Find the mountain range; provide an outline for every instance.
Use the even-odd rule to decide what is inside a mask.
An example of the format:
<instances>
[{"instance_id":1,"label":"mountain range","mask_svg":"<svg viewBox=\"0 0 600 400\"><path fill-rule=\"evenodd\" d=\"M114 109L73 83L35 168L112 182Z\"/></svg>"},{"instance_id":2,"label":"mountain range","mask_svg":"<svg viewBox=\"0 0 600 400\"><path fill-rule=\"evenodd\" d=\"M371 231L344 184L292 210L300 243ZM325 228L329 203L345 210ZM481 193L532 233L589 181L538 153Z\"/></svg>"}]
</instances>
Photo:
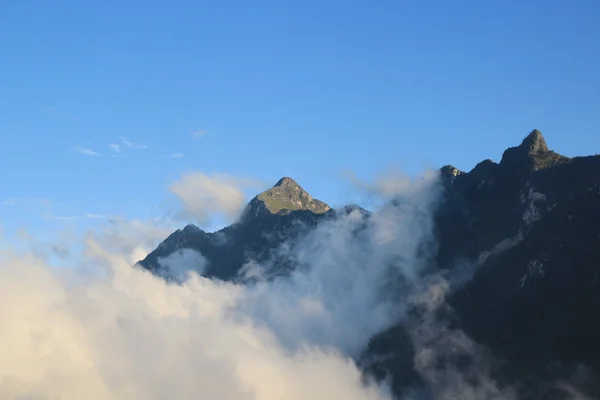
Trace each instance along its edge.
<instances>
[{"instance_id":1,"label":"mountain range","mask_svg":"<svg viewBox=\"0 0 600 400\"><path fill-rule=\"evenodd\" d=\"M579 399L600 398L600 156L566 157L550 150L540 130L532 130L519 145L505 150L499 163L488 159L480 162L468 173L447 164L438 171L440 194L433 213L433 234L436 246L428 246L430 264L424 270L428 278L444 276L455 284L444 296L443 304L431 311L414 302L404 318L372 337L362 355L355 359L363 369L379 379L388 379L397 397L415 392L438 399L449 399L457 379L449 380L449 365L462 383L488 390L481 373L495 383L488 398ZM206 232L193 225L188 225L170 235L138 265L168 280L180 281L191 270L210 278L241 283L284 276L298 268L297 261L279 249L286 243L293 242L326 221L351 213L367 221L374 214L354 204L336 210L309 195L294 179L286 177L248 202L238 221L216 232ZM199 253L201 258L191 258L183 268L173 268L168 261L173 254L181 254L189 250ZM264 265L258 277L254 265ZM424 359L435 350L435 360Z\"/></svg>"}]
</instances>

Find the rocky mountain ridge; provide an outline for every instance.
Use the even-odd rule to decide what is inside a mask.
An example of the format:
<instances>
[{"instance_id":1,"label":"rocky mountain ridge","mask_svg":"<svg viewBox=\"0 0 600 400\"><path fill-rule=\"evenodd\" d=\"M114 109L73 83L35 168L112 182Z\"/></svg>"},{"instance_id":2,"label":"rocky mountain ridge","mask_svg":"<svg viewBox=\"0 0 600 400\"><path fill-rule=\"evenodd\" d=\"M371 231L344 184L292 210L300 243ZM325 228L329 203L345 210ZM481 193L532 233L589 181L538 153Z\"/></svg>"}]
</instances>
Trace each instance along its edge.
<instances>
[{"instance_id":1,"label":"rocky mountain ridge","mask_svg":"<svg viewBox=\"0 0 600 400\"><path fill-rule=\"evenodd\" d=\"M519 145L505 150L499 164L485 159L467 173L449 165L440 168L440 175L444 193L434 217L437 247L435 269L452 271L465 264L471 265L473 278L447 297L447 321L449 328L463 332L482 348L488 349L496 361L490 368L490 376L501 387L512 387L523 399L568 399L568 387L574 387L590 398L600 398L600 349L597 345L600 329L600 292L600 156L568 158L550 150L540 130L532 130ZM267 260L278 268L275 274L293 269L294 265L275 251L283 242L292 240L323 221L354 210L367 217L369 213L357 206L348 206L338 211L313 198L290 178L282 178L273 188L260 194L249 203L240 221L217 232L207 233L193 226L175 232L141 262L141 266L169 278L168 272L160 271L160 258L185 248L197 249L209 262L203 275L228 280L237 280L249 260L259 262ZM398 396L423 383L409 320L373 337L362 362L365 369L380 378L389 377ZM474 362L472 356L460 359L465 363ZM439 359L440 366L449 360ZM584 375L573 373L584 369Z\"/></svg>"},{"instance_id":2,"label":"rocky mountain ridge","mask_svg":"<svg viewBox=\"0 0 600 400\"><path fill-rule=\"evenodd\" d=\"M277 256L272 252L286 240L292 240L305 230L325 218L333 217L336 213L328 205L319 200L313 198L291 178L283 177L271 188L254 197L245 208L239 221L216 232L208 233L193 225L187 225L184 229L175 231L138 265L168 278L173 278L168 271L161 269L160 260L172 253L184 249L193 249L198 251L208 260L208 269L203 271L203 275L226 280L234 280L240 271L249 261L260 262ZM288 261L280 259L281 266L288 265Z\"/></svg>"},{"instance_id":3,"label":"rocky mountain ridge","mask_svg":"<svg viewBox=\"0 0 600 400\"><path fill-rule=\"evenodd\" d=\"M517 146L506 150L499 165L487 159L467 173L450 166L442 167L441 174L445 187L445 195L436 215L436 226L439 248L437 256L438 268L451 270L467 262L474 266L474 278L448 298L456 325L476 342L490 349L496 361L492 376L500 385L513 386L522 399L553 399L574 398L563 388L574 384L587 393L579 398L600 398L600 352L595 344L600 334L600 323L592 315L600 315L600 286L597 279L600 268L600 156L567 158L549 150L541 133L535 129ZM409 327L404 323L374 338L370 346L372 352L389 355L383 362L370 364L371 370L389 374L398 381L397 392L407 383L405 377L415 373L411 358L411 345L399 338L408 336ZM585 370L585 378L573 371Z\"/></svg>"}]
</instances>

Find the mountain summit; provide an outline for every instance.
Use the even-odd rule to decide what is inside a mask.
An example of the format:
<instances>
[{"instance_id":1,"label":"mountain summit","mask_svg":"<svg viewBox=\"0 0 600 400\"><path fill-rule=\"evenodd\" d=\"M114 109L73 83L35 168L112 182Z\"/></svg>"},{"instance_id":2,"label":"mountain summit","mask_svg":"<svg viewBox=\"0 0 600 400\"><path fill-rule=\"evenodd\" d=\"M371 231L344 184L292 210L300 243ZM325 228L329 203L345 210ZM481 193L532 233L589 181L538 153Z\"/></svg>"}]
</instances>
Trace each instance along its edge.
<instances>
[{"instance_id":1,"label":"mountain summit","mask_svg":"<svg viewBox=\"0 0 600 400\"><path fill-rule=\"evenodd\" d=\"M528 154L534 154L542 152L548 152L549 149L545 140L542 134L539 130L535 129L524 139L519 147L527 150Z\"/></svg>"},{"instance_id":2,"label":"mountain summit","mask_svg":"<svg viewBox=\"0 0 600 400\"><path fill-rule=\"evenodd\" d=\"M255 216L261 213L266 212L273 214L284 214L290 211L303 210L310 211L316 214L322 214L330 210L330 207L322 201L315 199L308 193L294 180L288 177L283 177L271 188L261 193L250 201L244 213L244 216Z\"/></svg>"},{"instance_id":3,"label":"mountain summit","mask_svg":"<svg viewBox=\"0 0 600 400\"><path fill-rule=\"evenodd\" d=\"M511 168L524 169L532 171L540 170L567 162L570 159L550 150L540 130L534 129L523 140L519 146L509 148L504 153L500 164Z\"/></svg>"},{"instance_id":4,"label":"mountain summit","mask_svg":"<svg viewBox=\"0 0 600 400\"><path fill-rule=\"evenodd\" d=\"M216 232L207 233L191 224L173 233L152 252L139 262L139 265L168 280L177 280L178 276L164 267L169 255L191 249L200 253L207 262L201 265L189 265L191 270L202 271L203 276L225 280L234 280L249 259L257 263L272 264L278 267L274 269L281 272L293 264L283 255L272 254L284 241L294 241L302 232L315 226L321 220L328 217L331 208L321 201L314 199L295 181L287 176L279 180L273 187L259 194L248 203L239 221Z\"/></svg>"}]
</instances>

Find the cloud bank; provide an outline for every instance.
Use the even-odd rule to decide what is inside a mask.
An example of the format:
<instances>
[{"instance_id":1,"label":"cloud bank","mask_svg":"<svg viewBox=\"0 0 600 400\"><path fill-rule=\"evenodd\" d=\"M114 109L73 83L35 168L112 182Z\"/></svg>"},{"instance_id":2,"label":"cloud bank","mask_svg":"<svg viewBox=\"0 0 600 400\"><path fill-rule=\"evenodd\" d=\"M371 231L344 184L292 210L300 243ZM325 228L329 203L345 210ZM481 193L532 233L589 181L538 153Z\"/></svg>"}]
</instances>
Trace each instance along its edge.
<instances>
[{"instance_id":1,"label":"cloud bank","mask_svg":"<svg viewBox=\"0 0 600 400\"><path fill-rule=\"evenodd\" d=\"M236 399L383 399L388 398L375 386L363 386L359 371L353 363L331 350L308 347L289 353L269 330L256 326L250 318L231 312L231 307L239 299L241 288L234 285L220 284L194 276L183 286L169 285L142 270L133 268L125 255L107 251L93 238L88 238L85 250L88 259L107 273L94 277L73 271L53 270L43 260L30 256L18 256L4 250L0 268L0 300L4 305L0 312L4 327L0 331L0 398L5 399L183 399L191 398Z\"/></svg>"},{"instance_id":2,"label":"cloud bank","mask_svg":"<svg viewBox=\"0 0 600 400\"><path fill-rule=\"evenodd\" d=\"M485 350L437 317L452 282L464 280L462 276L449 279L427 270L434 253L432 214L441 191L435 176L386 187L393 187L394 202L368 217L356 209L324 222L293 243L285 243L279 250L292 260L297 269L274 279L260 279L274 271L274 263L255 264L243 271L254 278L244 284L211 280L198 275L207 264L202 254L192 250L178 251L160 260L163 266L188 277L179 284L169 283L133 265L169 233L167 229L138 221L112 220L101 229L87 233L77 245L70 242L64 256L75 264L58 268L49 265L47 253L0 248L0 345L0 398L9 400L130 399L318 400L343 399L391 400L387 383L378 384L364 375L355 362L373 336L404 319L416 351L414 363L426 386L401 400L418 399L517 399L513 391L499 387L489 376L490 363ZM198 184L214 198L203 204L213 211L224 211L233 203L221 193L236 193L236 181L195 173L183 179L173 190L193 203L185 194L189 184ZM462 357L471 358L468 369L456 369L453 362Z\"/></svg>"},{"instance_id":3,"label":"cloud bank","mask_svg":"<svg viewBox=\"0 0 600 400\"><path fill-rule=\"evenodd\" d=\"M362 215L352 213L329 222L280 251L288 251L300 267L296 272L273 281L259 281L247 286L210 280L192 273L182 285L169 284L132 264L166 235L164 230L136 222L112 221L99 231L89 232L77 247L80 251L74 266L55 268L48 265L47 257L6 248L0 249L0 316L4 324L0 332L0 399L184 399L188 398L276 400L391 399L386 386L367 381L352 359L365 347L370 336L393 323L401 313L394 298L381 291L391 280L413 280L421 258L417 245L429 232L430 186L406 194L402 207L392 206L366 222ZM197 201L209 210L231 212L242 204L237 180L192 173L171 188L189 208ZM203 256L194 252L179 252L161 261L170 267L187 269L186 264L201 264Z\"/></svg>"}]
</instances>

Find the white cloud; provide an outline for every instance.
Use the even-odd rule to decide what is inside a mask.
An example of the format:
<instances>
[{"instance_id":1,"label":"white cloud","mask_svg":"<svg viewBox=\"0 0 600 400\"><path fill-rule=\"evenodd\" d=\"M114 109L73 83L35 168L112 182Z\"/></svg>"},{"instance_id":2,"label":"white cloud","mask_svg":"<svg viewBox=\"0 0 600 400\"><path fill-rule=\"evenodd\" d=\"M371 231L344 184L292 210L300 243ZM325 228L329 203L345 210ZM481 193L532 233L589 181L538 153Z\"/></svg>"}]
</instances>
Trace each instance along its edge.
<instances>
[{"instance_id":1,"label":"white cloud","mask_svg":"<svg viewBox=\"0 0 600 400\"><path fill-rule=\"evenodd\" d=\"M143 144L138 144L131 141L126 137L120 137L120 139L122 146L128 149L137 150L147 149L147 145Z\"/></svg>"},{"instance_id":2,"label":"white cloud","mask_svg":"<svg viewBox=\"0 0 600 400\"><path fill-rule=\"evenodd\" d=\"M432 203L424 188L405 197L404 207L385 208L365 226L356 212L322 225L307 236L280 248L301 266L295 273L272 282L263 281L247 286L214 281L193 274L180 285L168 284L140 268L130 267L170 232L167 228L135 221L116 220L86 235L82 243L71 248L84 247L80 259L69 253L69 259L77 261L76 268L52 268L34 254L0 258L0 303L7 305L0 312L4 321L10 321L0 332L0 341L7 350L0 353L0 399L15 400L19 398L84 398L94 400L197 398L233 400L331 400L390 400L387 387L368 383L350 356L355 356L365 347L371 335L393 323L403 310L394 293L386 289L400 278L413 280L421 264L418 246L430 232L429 214L420 211ZM204 216L207 209L228 212L240 205L240 187L249 182L228 175L186 174L172 189L192 205L194 198L206 206L199 213ZM164 266L182 274L191 269L200 271L207 266L204 257L195 251L181 251L160 260ZM273 264L257 268L275 268Z\"/></svg>"},{"instance_id":3,"label":"white cloud","mask_svg":"<svg viewBox=\"0 0 600 400\"><path fill-rule=\"evenodd\" d=\"M107 219L107 217L103 215L90 213L86 213L84 217L88 219Z\"/></svg>"},{"instance_id":4,"label":"white cloud","mask_svg":"<svg viewBox=\"0 0 600 400\"><path fill-rule=\"evenodd\" d=\"M231 221L238 217L239 213L245 204L245 196L242 190L246 187L251 187L256 186L256 183L248 179L240 178L225 174L214 174L210 175L199 172L191 172L183 175L180 180L171 184L169 188L171 193L178 197L183 206L183 211L182 216L186 218L191 218L202 224L208 223L214 213L223 214Z\"/></svg>"},{"instance_id":5,"label":"white cloud","mask_svg":"<svg viewBox=\"0 0 600 400\"><path fill-rule=\"evenodd\" d=\"M97 152L87 147L83 146L75 146L74 149L77 152L84 155L93 156L99 156L101 155Z\"/></svg>"},{"instance_id":6,"label":"white cloud","mask_svg":"<svg viewBox=\"0 0 600 400\"><path fill-rule=\"evenodd\" d=\"M415 179L408 176L401 171L393 168L387 171L383 174L379 175L371 182L367 182L360 179L351 171L346 171L343 175L358 189L364 192L380 196L387 199L406 194L411 191L420 190L421 185L428 185L428 181L437 176L437 171L427 171L422 177Z\"/></svg>"},{"instance_id":7,"label":"white cloud","mask_svg":"<svg viewBox=\"0 0 600 400\"><path fill-rule=\"evenodd\" d=\"M110 143L108 147L112 150L112 151L116 153L120 153L121 151L121 146L119 144L113 143L111 145Z\"/></svg>"},{"instance_id":8,"label":"white cloud","mask_svg":"<svg viewBox=\"0 0 600 400\"><path fill-rule=\"evenodd\" d=\"M153 249L173 231L173 227L166 223L157 221L149 221L131 220L120 218L112 218L98 230L94 232L94 236L100 245L108 251L127 255L129 261L132 265L141 259Z\"/></svg>"},{"instance_id":9,"label":"white cloud","mask_svg":"<svg viewBox=\"0 0 600 400\"><path fill-rule=\"evenodd\" d=\"M201 275L205 272L208 262L197 250L185 248L187 249L180 249L173 253L165 257L159 257L157 261L160 267L159 274L169 279L174 279L178 282L182 282L186 280L191 272Z\"/></svg>"},{"instance_id":10,"label":"white cloud","mask_svg":"<svg viewBox=\"0 0 600 400\"><path fill-rule=\"evenodd\" d=\"M179 158L183 158L185 156L181 153L172 153L167 156L167 158L175 159Z\"/></svg>"},{"instance_id":11,"label":"white cloud","mask_svg":"<svg viewBox=\"0 0 600 400\"><path fill-rule=\"evenodd\" d=\"M24 399L86 398L92 400L138 400L189 399L193 398L235 400L328 400L332 399L361 400L389 400L384 390L374 385L365 385L359 370L352 361L342 356L335 349L309 346L291 350L282 345L270 329L235 309L243 298L243 287L231 284L219 283L195 276L182 285L171 285L130 264L131 254L104 246L100 233L91 233L86 237L80 269L55 269L33 255L18 255L4 248L0 260L0 302L5 305L0 312L4 324L0 334L3 350L0 354L0 398L9 400Z\"/></svg>"},{"instance_id":12,"label":"white cloud","mask_svg":"<svg viewBox=\"0 0 600 400\"><path fill-rule=\"evenodd\" d=\"M7 206L16 206L19 202L19 200L15 198L8 198L4 200L0 203L1 204Z\"/></svg>"},{"instance_id":13,"label":"white cloud","mask_svg":"<svg viewBox=\"0 0 600 400\"><path fill-rule=\"evenodd\" d=\"M195 131L190 134L195 138L199 138L205 136L208 132L207 130L203 129Z\"/></svg>"},{"instance_id":14,"label":"white cloud","mask_svg":"<svg viewBox=\"0 0 600 400\"><path fill-rule=\"evenodd\" d=\"M402 206L389 206L372 215L366 222L359 212L346 214L330 221L323 222L295 243L287 243L280 249L301 268L285 279L260 282L249 289L240 305L245 313L265 322L287 348L300 348L304 343L335 348L347 356L357 357L374 334L389 327L402 316L403 306L397 295L390 292L390 287L394 287L397 293L403 293L398 288L401 282L414 282L428 261L420 251L420 246L433 238L432 211L439 193L437 180L428 180L427 186L416 183L419 187L404 196ZM270 275L281 267L276 263L263 265L251 263L251 278Z\"/></svg>"}]
</instances>

